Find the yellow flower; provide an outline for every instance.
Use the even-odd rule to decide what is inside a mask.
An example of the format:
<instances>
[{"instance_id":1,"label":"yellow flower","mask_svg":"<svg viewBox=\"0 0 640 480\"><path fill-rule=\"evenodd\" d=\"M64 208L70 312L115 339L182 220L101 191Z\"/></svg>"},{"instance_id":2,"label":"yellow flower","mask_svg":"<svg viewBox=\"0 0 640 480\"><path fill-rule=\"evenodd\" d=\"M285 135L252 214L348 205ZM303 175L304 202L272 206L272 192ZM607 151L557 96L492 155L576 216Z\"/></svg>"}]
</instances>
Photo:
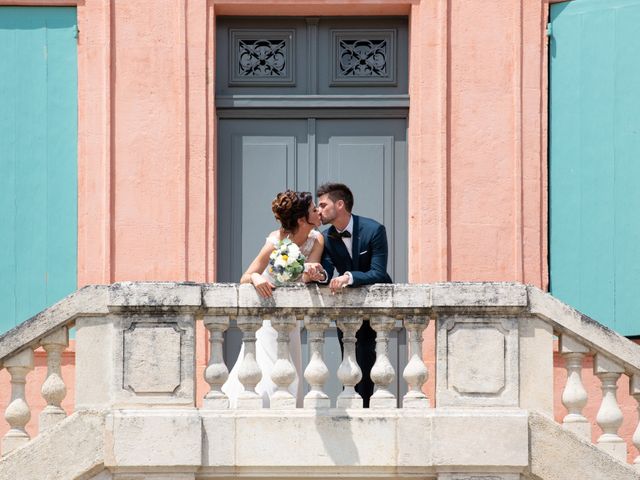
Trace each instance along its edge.
<instances>
[{"instance_id":1,"label":"yellow flower","mask_svg":"<svg viewBox=\"0 0 640 480\"><path fill-rule=\"evenodd\" d=\"M288 260L288 255L284 254L283 253L282 258L285 262L286 261Z\"/></svg>"}]
</instances>

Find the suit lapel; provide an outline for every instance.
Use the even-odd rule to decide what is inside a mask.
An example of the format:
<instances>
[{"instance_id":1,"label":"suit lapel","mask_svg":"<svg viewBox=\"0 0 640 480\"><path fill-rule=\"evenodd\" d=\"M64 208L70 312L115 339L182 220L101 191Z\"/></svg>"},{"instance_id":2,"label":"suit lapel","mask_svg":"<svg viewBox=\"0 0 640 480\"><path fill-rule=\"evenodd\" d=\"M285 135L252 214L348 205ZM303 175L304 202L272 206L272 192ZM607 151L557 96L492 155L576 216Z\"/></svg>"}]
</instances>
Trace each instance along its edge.
<instances>
[{"instance_id":1,"label":"suit lapel","mask_svg":"<svg viewBox=\"0 0 640 480\"><path fill-rule=\"evenodd\" d=\"M360 271L359 260L359 253L360 236L359 217L355 215L352 215L353 221L352 246L352 270L356 271Z\"/></svg>"}]
</instances>

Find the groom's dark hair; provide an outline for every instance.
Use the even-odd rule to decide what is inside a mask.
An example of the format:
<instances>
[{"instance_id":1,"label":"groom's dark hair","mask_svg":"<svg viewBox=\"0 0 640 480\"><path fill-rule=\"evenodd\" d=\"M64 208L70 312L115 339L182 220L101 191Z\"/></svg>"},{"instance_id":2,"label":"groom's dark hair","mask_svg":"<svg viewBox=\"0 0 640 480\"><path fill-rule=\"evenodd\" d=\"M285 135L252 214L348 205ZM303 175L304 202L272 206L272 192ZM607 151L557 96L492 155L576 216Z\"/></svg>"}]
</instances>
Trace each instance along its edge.
<instances>
[{"instance_id":1,"label":"groom's dark hair","mask_svg":"<svg viewBox=\"0 0 640 480\"><path fill-rule=\"evenodd\" d=\"M346 210L351 213L354 203L354 198L352 192L345 184L339 183L325 183L318 187L317 192L318 197L325 195L328 195L330 199L334 202L338 200L344 200Z\"/></svg>"}]
</instances>

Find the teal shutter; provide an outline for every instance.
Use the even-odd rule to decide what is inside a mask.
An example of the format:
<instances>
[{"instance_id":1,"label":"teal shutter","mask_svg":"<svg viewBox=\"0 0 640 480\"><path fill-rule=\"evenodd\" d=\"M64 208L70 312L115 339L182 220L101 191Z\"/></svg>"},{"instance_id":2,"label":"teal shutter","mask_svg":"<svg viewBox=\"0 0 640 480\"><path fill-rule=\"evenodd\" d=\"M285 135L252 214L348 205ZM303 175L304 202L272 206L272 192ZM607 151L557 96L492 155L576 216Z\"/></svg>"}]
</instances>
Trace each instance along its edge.
<instances>
[{"instance_id":1,"label":"teal shutter","mask_svg":"<svg viewBox=\"0 0 640 480\"><path fill-rule=\"evenodd\" d=\"M602 323L625 335L640 335L640 326L636 305L637 291L640 282L640 114L640 36L637 32L640 24L640 0L575 0L551 5L549 190L550 196L550 277L552 294Z\"/></svg>"},{"instance_id":2,"label":"teal shutter","mask_svg":"<svg viewBox=\"0 0 640 480\"><path fill-rule=\"evenodd\" d=\"M75 290L77 265L77 83L76 8L58 7L0 7L0 132L0 334Z\"/></svg>"}]
</instances>

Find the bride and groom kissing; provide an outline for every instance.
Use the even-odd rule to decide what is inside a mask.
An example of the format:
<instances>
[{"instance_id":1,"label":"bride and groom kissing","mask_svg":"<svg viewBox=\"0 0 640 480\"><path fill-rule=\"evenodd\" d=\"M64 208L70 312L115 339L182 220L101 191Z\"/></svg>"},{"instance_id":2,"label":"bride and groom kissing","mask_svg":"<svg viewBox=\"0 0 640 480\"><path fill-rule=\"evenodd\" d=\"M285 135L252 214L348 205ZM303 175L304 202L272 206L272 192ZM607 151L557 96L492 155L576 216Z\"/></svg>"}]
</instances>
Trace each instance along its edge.
<instances>
[{"instance_id":1,"label":"bride and groom kissing","mask_svg":"<svg viewBox=\"0 0 640 480\"><path fill-rule=\"evenodd\" d=\"M346 287L393 282L387 272L388 247L385 227L374 220L352 214L354 200L352 192L346 185L339 183L325 183L317 189L318 206L315 206L311 192L296 192L289 190L277 194L272 203L272 212L282 227L269 234L263 247L241 278L240 283L251 283L262 298L271 297L276 283L269 271L269 259L274 249L281 241L288 239L297 245L305 259L305 265L302 281L306 283L312 282L327 285L334 294ZM278 389L271 379L271 372L277 359L277 333L269 320L264 320L262 326L256 333L256 360L262 371L262 378L255 390L263 399L263 406L268 407L271 394ZM369 374L376 358L375 345L375 332L366 320L356 335L356 358L363 374L361 382L356 386L356 390L363 398L363 405L367 408L374 388ZM290 334L290 356L298 375L288 390L296 397L298 406L302 405L302 369L300 331L296 328ZM234 407L239 394L245 390L238 378L238 373L244 353L244 345L228 378L222 389ZM316 229L322 224L331 224L322 234ZM338 331L338 336L342 350L342 332Z\"/></svg>"}]
</instances>

